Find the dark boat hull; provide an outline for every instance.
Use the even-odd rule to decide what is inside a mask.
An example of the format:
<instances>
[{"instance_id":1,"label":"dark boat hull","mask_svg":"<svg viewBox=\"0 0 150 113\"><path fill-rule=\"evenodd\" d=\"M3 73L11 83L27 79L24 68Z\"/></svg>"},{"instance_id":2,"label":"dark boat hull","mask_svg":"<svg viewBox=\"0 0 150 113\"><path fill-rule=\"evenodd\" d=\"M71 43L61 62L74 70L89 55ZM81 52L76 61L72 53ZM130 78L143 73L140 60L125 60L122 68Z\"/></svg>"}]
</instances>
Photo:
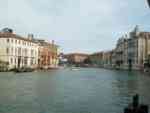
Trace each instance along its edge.
<instances>
[{"instance_id":1,"label":"dark boat hull","mask_svg":"<svg viewBox=\"0 0 150 113\"><path fill-rule=\"evenodd\" d=\"M14 72L18 73L29 72L33 72L34 70L35 69L25 68L21 68L19 69L15 69Z\"/></svg>"}]
</instances>

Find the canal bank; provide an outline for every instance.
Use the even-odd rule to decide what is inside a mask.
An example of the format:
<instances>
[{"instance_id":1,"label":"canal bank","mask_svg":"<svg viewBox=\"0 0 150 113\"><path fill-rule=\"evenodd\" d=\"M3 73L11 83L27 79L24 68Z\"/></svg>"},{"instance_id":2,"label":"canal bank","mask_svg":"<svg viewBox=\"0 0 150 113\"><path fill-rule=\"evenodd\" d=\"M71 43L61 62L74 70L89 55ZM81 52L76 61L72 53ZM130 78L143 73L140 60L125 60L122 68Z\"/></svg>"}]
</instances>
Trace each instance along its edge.
<instances>
[{"instance_id":1,"label":"canal bank","mask_svg":"<svg viewBox=\"0 0 150 113\"><path fill-rule=\"evenodd\" d=\"M100 65L102 66L96 65L90 65L86 66L83 66L83 68L94 68L105 69L110 70L114 70L118 71L116 70L120 71L118 70L123 71L131 71L135 72L133 71L142 72L149 73L150 72L150 68L146 68L148 69L144 68L137 68L133 67L135 68L130 68L127 66L122 66L108 65L102 65L104 66ZM146 71L144 70L146 69Z\"/></svg>"}]
</instances>

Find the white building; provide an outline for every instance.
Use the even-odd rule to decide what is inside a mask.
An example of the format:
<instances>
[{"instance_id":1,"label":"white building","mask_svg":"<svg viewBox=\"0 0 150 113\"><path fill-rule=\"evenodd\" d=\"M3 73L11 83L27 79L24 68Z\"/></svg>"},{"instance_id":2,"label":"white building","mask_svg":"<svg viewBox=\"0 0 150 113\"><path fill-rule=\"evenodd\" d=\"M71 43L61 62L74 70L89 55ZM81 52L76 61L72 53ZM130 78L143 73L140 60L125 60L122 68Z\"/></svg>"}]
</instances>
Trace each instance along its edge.
<instances>
[{"instance_id":1,"label":"white building","mask_svg":"<svg viewBox=\"0 0 150 113\"><path fill-rule=\"evenodd\" d=\"M139 70L143 70L144 68L144 64L150 62L150 32L143 32L138 30L138 26L136 26L136 27L133 31L129 33L128 38L127 36L123 38L120 38L117 44L115 51L116 55L115 53L115 58L117 62L120 66L120 68L129 69Z\"/></svg>"},{"instance_id":2,"label":"white building","mask_svg":"<svg viewBox=\"0 0 150 113\"><path fill-rule=\"evenodd\" d=\"M29 68L33 68L37 67L38 63L38 44L35 42L30 38L25 38L18 35L14 34L12 30L6 29L4 31L0 32L0 61L3 61L8 63L8 69L18 68L25 67Z\"/></svg>"}]
</instances>

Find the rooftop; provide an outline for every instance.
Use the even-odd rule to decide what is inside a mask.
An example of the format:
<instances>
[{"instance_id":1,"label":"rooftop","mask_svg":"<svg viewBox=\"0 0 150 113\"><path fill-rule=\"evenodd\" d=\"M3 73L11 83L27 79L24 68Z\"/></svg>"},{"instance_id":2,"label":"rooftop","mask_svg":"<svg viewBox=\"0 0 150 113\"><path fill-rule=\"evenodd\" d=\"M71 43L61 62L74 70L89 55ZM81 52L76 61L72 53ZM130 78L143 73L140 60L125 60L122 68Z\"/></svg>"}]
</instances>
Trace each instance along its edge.
<instances>
[{"instance_id":1,"label":"rooftop","mask_svg":"<svg viewBox=\"0 0 150 113\"><path fill-rule=\"evenodd\" d=\"M0 32L0 38L15 38L21 40L32 42L37 43L34 41L29 39L16 34L7 32Z\"/></svg>"}]
</instances>

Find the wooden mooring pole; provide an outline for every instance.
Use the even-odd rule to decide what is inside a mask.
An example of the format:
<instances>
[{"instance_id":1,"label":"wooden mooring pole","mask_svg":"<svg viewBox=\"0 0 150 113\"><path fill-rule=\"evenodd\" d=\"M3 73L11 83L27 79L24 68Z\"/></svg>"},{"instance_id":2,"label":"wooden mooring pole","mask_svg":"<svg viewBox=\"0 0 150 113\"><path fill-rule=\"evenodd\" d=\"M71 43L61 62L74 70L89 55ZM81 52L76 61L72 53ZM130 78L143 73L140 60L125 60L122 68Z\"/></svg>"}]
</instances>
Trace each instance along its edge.
<instances>
[{"instance_id":1,"label":"wooden mooring pole","mask_svg":"<svg viewBox=\"0 0 150 113\"><path fill-rule=\"evenodd\" d=\"M132 104L129 104L127 108L124 109L124 113L148 113L149 112L148 109L149 111L148 105L139 104L139 96L137 93L134 97L133 95L133 100Z\"/></svg>"}]
</instances>

